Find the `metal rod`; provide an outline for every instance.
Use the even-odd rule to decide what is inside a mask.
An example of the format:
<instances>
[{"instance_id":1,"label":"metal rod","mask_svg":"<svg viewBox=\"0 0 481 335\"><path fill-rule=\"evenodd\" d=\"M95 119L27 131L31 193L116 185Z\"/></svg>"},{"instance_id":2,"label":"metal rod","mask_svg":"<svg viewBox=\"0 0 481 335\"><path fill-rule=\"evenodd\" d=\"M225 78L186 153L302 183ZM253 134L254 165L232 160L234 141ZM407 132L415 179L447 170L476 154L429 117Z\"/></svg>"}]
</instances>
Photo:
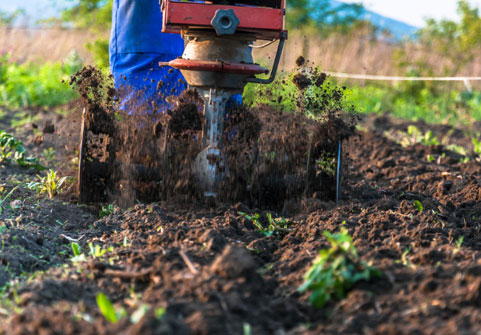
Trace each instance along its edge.
<instances>
[{"instance_id":1,"label":"metal rod","mask_svg":"<svg viewBox=\"0 0 481 335\"><path fill-rule=\"evenodd\" d=\"M340 178L341 167L342 159L341 160L342 154L342 141L340 138L338 148L337 167L336 186L336 204L340 203L339 202L340 192L341 191Z\"/></svg>"},{"instance_id":2,"label":"metal rod","mask_svg":"<svg viewBox=\"0 0 481 335\"><path fill-rule=\"evenodd\" d=\"M265 84L269 84L273 82L275 78L277 73L278 67L283 50L284 44L287 36L286 32L283 32L281 39L280 38L279 43L276 55L271 72L270 77L265 79L261 79L256 77L252 78L247 78L245 82L252 83Z\"/></svg>"}]
</instances>

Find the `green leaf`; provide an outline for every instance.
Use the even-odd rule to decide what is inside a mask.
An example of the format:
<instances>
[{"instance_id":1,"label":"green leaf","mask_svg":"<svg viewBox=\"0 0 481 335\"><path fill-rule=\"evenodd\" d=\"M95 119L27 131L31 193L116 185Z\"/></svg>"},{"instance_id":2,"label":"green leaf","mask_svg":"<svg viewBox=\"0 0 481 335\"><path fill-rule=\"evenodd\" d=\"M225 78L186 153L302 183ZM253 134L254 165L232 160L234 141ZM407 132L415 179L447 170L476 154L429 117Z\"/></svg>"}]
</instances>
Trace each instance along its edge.
<instances>
[{"instance_id":1,"label":"green leaf","mask_svg":"<svg viewBox=\"0 0 481 335\"><path fill-rule=\"evenodd\" d=\"M162 307L158 307L160 308L156 308L154 315L157 320L161 320L164 315L165 315L166 311L166 309Z\"/></svg>"},{"instance_id":2,"label":"green leaf","mask_svg":"<svg viewBox=\"0 0 481 335\"><path fill-rule=\"evenodd\" d=\"M106 320L112 323L116 323L119 319L117 315L114 307L109 299L106 295L102 293L98 293L96 297L97 304L102 314Z\"/></svg>"},{"instance_id":3,"label":"green leaf","mask_svg":"<svg viewBox=\"0 0 481 335\"><path fill-rule=\"evenodd\" d=\"M423 206L422 203L418 200L415 200L414 203L414 207L420 212L424 211L423 210Z\"/></svg>"},{"instance_id":4,"label":"green leaf","mask_svg":"<svg viewBox=\"0 0 481 335\"><path fill-rule=\"evenodd\" d=\"M81 255L80 247L79 247L78 243L74 242L72 244L71 242L71 246L75 257L76 256L77 257Z\"/></svg>"}]
</instances>

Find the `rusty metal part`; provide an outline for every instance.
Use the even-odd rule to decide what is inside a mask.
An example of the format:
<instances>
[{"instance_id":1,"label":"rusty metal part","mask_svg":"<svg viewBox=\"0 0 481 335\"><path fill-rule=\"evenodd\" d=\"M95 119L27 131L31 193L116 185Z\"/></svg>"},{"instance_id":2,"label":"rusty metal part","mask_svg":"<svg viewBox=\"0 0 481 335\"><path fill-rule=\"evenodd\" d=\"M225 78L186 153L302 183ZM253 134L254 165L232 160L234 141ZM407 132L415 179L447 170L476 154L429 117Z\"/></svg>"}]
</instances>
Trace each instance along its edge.
<instances>
[{"instance_id":1,"label":"rusty metal part","mask_svg":"<svg viewBox=\"0 0 481 335\"><path fill-rule=\"evenodd\" d=\"M261 66L257 64L233 63L222 61L208 61L192 60L179 58L168 62L159 62L159 66L169 66L181 70L197 71L218 72L234 74L250 75L267 74L270 72Z\"/></svg>"},{"instance_id":2,"label":"rusty metal part","mask_svg":"<svg viewBox=\"0 0 481 335\"><path fill-rule=\"evenodd\" d=\"M257 7L216 4L211 4L199 2L189 2L170 0L162 0L162 9L164 14L162 31L168 33L180 33L181 30L197 30L213 29L212 22L217 10L232 10L239 19L239 23L236 30L237 32L250 33L255 40L268 40L279 39L284 30L285 0L279 0L275 2L272 0L261 4Z\"/></svg>"}]
</instances>

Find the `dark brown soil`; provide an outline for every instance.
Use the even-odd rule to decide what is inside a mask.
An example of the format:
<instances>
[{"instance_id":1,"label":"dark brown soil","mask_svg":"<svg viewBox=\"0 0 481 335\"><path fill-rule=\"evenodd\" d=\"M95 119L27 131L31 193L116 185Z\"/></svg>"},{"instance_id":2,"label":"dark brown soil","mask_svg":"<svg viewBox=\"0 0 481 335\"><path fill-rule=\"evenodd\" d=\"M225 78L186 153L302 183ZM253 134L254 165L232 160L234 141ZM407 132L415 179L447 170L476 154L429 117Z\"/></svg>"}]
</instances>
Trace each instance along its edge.
<instances>
[{"instance_id":1,"label":"dark brown soil","mask_svg":"<svg viewBox=\"0 0 481 335\"><path fill-rule=\"evenodd\" d=\"M161 202L139 205L124 211L117 209L112 215L96 220L87 208L43 200L37 208L34 195L18 210L5 210L0 218L9 226L0 236L2 243L0 275L4 282L25 272L30 277L35 270L43 270L28 280L19 278L0 300L0 334L245 334L246 327L256 334L478 334L481 322L480 296L481 288L481 223L481 166L474 159L467 163L459 163L459 156L442 145L429 147L418 144L404 147L384 136L387 130L406 129L408 123L385 117L368 117L362 125L368 130L343 144L349 159L340 205L314 197L304 198L297 209L297 214L290 216L294 230L282 237L265 237L238 212L259 213L265 223L267 212L244 204L206 207L198 203ZM345 299L332 301L320 311L308 306L307 297L296 292L319 249L329 246L322 234L323 230L338 231L342 223L349 231L361 257L383 271L383 276L368 283L363 282L354 287ZM130 317L143 303L148 310L140 321L133 323L126 316L115 324L105 321L94 299L99 292L106 294L118 309L123 306ZM59 252L68 250L69 244L61 234L80 239L81 250L88 256L88 242L105 249L113 248L100 257L87 256L87 262L74 263L68 260L73 254L57 256ZM417 124L422 131L432 129L440 139L445 134L456 143L468 143L462 131L448 127ZM29 176L7 165L1 172L2 183L13 175ZM162 306L167 309L162 318L156 318L155 311ZM416 199L423 204L423 212L418 211L413 204ZM240 134L258 130L240 127ZM30 195L21 190L12 199ZM274 121L287 115L271 115ZM456 244L460 237L465 238L459 248ZM436 158L431 162L426 159L428 154ZM48 264L38 260L50 257Z\"/></svg>"}]
</instances>

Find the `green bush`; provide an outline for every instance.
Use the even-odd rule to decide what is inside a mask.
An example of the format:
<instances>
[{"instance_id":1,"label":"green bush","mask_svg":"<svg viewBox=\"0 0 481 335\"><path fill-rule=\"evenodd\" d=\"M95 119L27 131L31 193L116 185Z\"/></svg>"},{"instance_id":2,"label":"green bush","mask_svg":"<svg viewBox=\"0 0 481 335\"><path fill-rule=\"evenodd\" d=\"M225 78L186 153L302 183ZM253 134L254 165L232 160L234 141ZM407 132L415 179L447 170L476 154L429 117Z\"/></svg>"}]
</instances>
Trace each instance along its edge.
<instances>
[{"instance_id":1,"label":"green bush","mask_svg":"<svg viewBox=\"0 0 481 335\"><path fill-rule=\"evenodd\" d=\"M9 54L0 56L0 104L12 109L31 106L38 107L50 107L64 104L76 97L76 93L68 86L68 82L71 75L81 68L82 64L78 57L74 55L69 56L63 63L58 62L54 63L48 62L41 65L34 63L29 63L21 64L9 61Z\"/></svg>"},{"instance_id":2,"label":"green bush","mask_svg":"<svg viewBox=\"0 0 481 335\"><path fill-rule=\"evenodd\" d=\"M307 272L304 277L305 283L297 290L302 293L307 291L311 291L309 302L318 308L322 308L325 304L334 298L343 299L347 291L353 287L356 283L362 280L369 281L371 278L380 276L381 272L360 259L350 236L345 228L342 228L340 233L335 234L325 231L324 235L332 246L328 249L320 250L318 256L314 261L312 266Z\"/></svg>"}]
</instances>

